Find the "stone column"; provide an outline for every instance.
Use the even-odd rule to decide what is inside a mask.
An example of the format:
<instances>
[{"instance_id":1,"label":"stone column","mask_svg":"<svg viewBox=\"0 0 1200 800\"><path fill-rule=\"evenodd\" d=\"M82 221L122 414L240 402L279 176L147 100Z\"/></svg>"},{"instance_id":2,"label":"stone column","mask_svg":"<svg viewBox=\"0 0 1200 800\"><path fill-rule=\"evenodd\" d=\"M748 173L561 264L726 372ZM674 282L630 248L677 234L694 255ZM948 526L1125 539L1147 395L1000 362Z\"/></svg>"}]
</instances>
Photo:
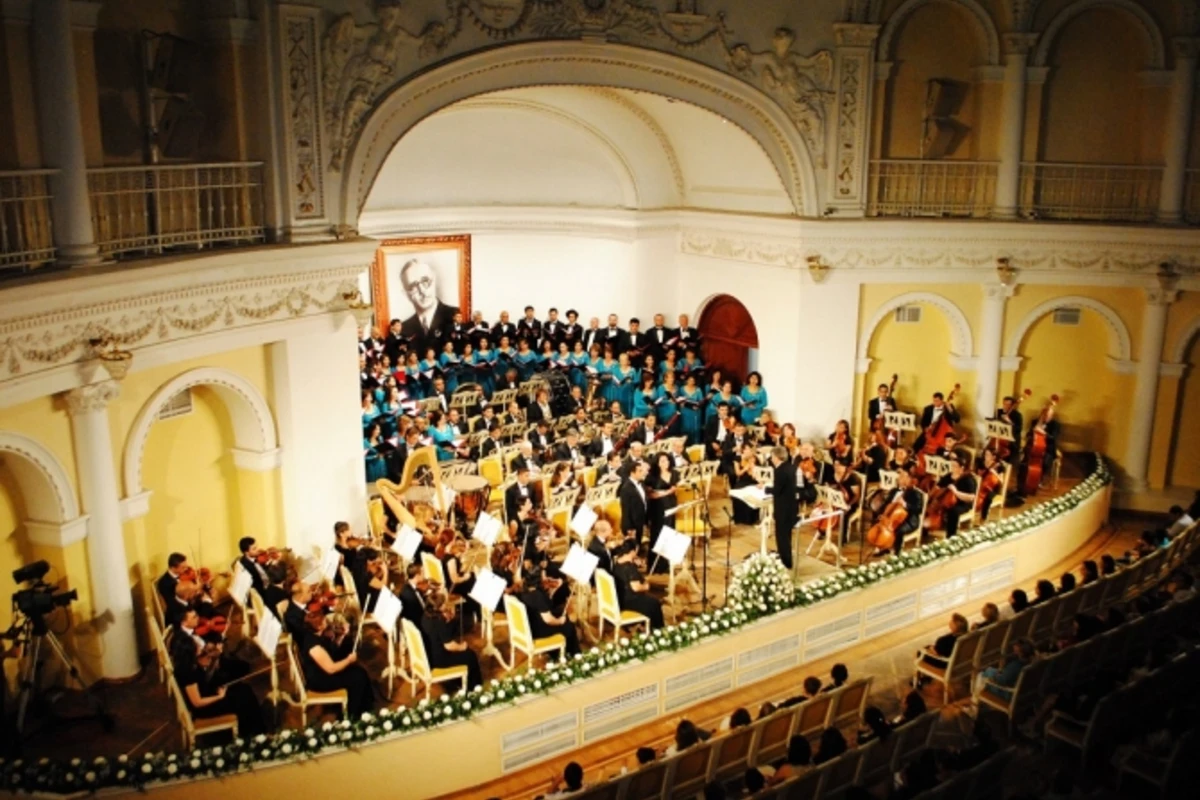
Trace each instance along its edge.
<instances>
[{"instance_id":1,"label":"stone column","mask_svg":"<svg viewBox=\"0 0 1200 800\"><path fill-rule=\"evenodd\" d=\"M1192 110L1198 54L1200 50L1200 39L1180 37L1174 40L1175 60L1164 130L1164 165L1157 218L1159 222L1177 223L1182 220L1188 146L1192 125Z\"/></svg>"},{"instance_id":2,"label":"stone column","mask_svg":"<svg viewBox=\"0 0 1200 800\"><path fill-rule=\"evenodd\" d=\"M985 419L991 418L998 406L998 384L1001 362L1003 327L1007 299L1013 295L1015 287L1001 284L986 284L982 287L984 295L980 324L977 360L977 381L975 394L976 422L982 442L986 427Z\"/></svg>"},{"instance_id":3,"label":"stone column","mask_svg":"<svg viewBox=\"0 0 1200 800\"><path fill-rule=\"evenodd\" d=\"M124 540L113 448L107 406L120 394L117 381L107 380L74 389L64 395L71 419L82 503L88 516L88 562L92 596L93 622L103 645L101 664L102 676L106 678L126 678L139 672L139 659L131 591L128 582L128 565Z\"/></svg>"},{"instance_id":4,"label":"stone column","mask_svg":"<svg viewBox=\"0 0 1200 800\"><path fill-rule=\"evenodd\" d=\"M1139 491L1147 489L1148 460L1152 442L1153 425L1156 409L1160 367L1169 305L1178 297L1178 290L1156 288L1147 290L1142 325L1134 395L1131 410L1124 467L1127 490Z\"/></svg>"},{"instance_id":5,"label":"stone column","mask_svg":"<svg viewBox=\"0 0 1200 800\"><path fill-rule=\"evenodd\" d=\"M69 0L40 0L33 5L32 35L40 144L45 167L60 170L51 182L53 198L51 203L54 237L59 262L71 265L90 265L101 261L94 236L87 182L85 149L73 44L71 5Z\"/></svg>"},{"instance_id":6,"label":"stone column","mask_svg":"<svg viewBox=\"0 0 1200 800\"><path fill-rule=\"evenodd\" d=\"M1002 219L1013 219L1017 217L1021 159L1025 121L1027 57L1037 38L1034 34L1011 33L1004 36L1005 59L999 142L999 160L992 216Z\"/></svg>"},{"instance_id":7,"label":"stone column","mask_svg":"<svg viewBox=\"0 0 1200 800\"><path fill-rule=\"evenodd\" d=\"M870 155L869 146L869 130L873 82L873 50L879 31L879 25L840 23L834 25L836 47L835 64L836 103L832 137L833 147L829 172L829 199L827 205L843 217L862 217L866 210L866 179Z\"/></svg>"}]
</instances>

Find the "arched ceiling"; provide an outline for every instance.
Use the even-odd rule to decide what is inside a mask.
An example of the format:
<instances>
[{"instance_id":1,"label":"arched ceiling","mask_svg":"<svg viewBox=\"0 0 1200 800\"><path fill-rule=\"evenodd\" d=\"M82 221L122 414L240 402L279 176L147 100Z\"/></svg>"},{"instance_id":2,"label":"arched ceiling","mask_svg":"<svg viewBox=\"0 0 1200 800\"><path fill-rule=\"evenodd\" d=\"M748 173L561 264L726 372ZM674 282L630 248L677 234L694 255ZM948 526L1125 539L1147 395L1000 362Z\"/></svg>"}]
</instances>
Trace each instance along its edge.
<instances>
[{"instance_id":1,"label":"arched ceiling","mask_svg":"<svg viewBox=\"0 0 1200 800\"><path fill-rule=\"evenodd\" d=\"M385 162L363 211L379 216L393 210L493 206L561 206L635 209L690 208L787 215L794 213L789 197L772 163L753 138L718 115L688 103L640 91L600 87L548 86L500 91L463 100L428 117L397 143Z\"/></svg>"}]
</instances>

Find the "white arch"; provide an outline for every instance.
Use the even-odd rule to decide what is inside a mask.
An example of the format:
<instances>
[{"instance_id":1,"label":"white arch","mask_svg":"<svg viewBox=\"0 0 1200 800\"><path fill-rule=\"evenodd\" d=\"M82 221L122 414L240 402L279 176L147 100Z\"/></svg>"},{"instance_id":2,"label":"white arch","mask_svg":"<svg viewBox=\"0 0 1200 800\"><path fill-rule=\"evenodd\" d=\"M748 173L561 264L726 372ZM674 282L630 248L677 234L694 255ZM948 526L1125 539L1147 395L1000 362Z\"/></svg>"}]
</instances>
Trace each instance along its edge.
<instances>
[{"instance_id":1,"label":"white arch","mask_svg":"<svg viewBox=\"0 0 1200 800\"><path fill-rule=\"evenodd\" d=\"M1182 333L1177 339L1173 348L1171 362L1177 364L1182 364L1186 358L1188 349L1194 339L1200 335L1200 316L1196 316L1188 325Z\"/></svg>"},{"instance_id":2,"label":"white arch","mask_svg":"<svg viewBox=\"0 0 1200 800\"><path fill-rule=\"evenodd\" d=\"M233 428L236 450L257 454L268 454L277 451L277 440L275 424L270 408L256 387L244 378L228 370L216 368L198 368L177 376L159 388L140 410L128 437L124 451L123 474L127 499L143 494L142 465L146 443L159 413L168 402L182 391L199 386L211 388L222 401L229 412Z\"/></svg>"},{"instance_id":3,"label":"white arch","mask_svg":"<svg viewBox=\"0 0 1200 800\"><path fill-rule=\"evenodd\" d=\"M876 330L883 320L898 308L919 303L930 305L941 311L950 325L952 347L951 358L968 359L973 356L973 341L970 326L964 313L955 303L940 295L927 292L910 292L891 299L877 310L871 318L859 340L857 358L861 365L869 356L869 346Z\"/></svg>"},{"instance_id":4,"label":"white arch","mask_svg":"<svg viewBox=\"0 0 1200 800\"><path fill-rule=\"evenodd\" d=\"M878 60L886 61L892 58L893 41L902 22L920 7L932 3L946 3L960 7L969 12L974 19L986 43L987 65L998 65L1000 57L1000 38L993 19L987 11L975 0L907 0L893 12L880 32L878 47Z\"/></svg>"},{"instance_id":5,"label":"white arch","mask_svg":"<svg viewBox=\"0 0 1200 800\"><path fill-rule=\"evenodd\" d=\"M21 491L27 514L31 519L39 522L61 524L73 521L80 517L79 505L69 475L55 455L37 441L21 434L0 430L0 454L13 474Z\"/></svg>"},{"instance_id":6,"label":"white arch","mask_svg":"<svg viewBox=\"0 0 1200 800\"><path fill-rule=\"evenodd\" d=\"M1088 297L1076 296L1065 296L1043 302L1030 311L1022 320L1010 338L1004 352L1004 358L1014 358L1019 356L1019 351L1024 339L1034 324L1043 317L1061 308L1085 308L1095 312L1101 316L1109 332L1109 357L1119 362L1129 362L1131 358L1131 342L1127 327L1116 312L1106 304Z\"/></svg>"},{"instance_id":7,"label":"white arch","mask_svg":"<svg viewBox=\"0 0 1200 800\"><path fill-rule=\"evenodd\" d=\"M798 215L817 216L819 205L813 160L797 128L777 103L742 80L682 57L624 45L550 41L537 41L486 50L460 58L416 77L390 91L366 121L347 157L340 197L342 222L355 227L366 198L390 151L413 126L435 112L467 98L506 89L543 85L620 87L671 96L710 111L739 126L758 143L776 169Z\"/></svg>"},{"instance_id":8,"label":"white arch","mask_svg":"<svg viewBox=\"0 0 1200 800\"><path fill-rule=\"evenodd\" d=\"M1077 1L1059 11L1040 34L1036 50L1033 55L1032 66L1045 66L1051 49L1063 27L1075 17L1082 13L1091 9L1105 7L1121 9L1132 15L1139 25L1151 50L1151 59L1148 68L1160 70L1165 69L1165 47L1163 35L1158 25L1150 14L1140 5L1130 0L1075 0Z\"/></svg>"}]
</instances>

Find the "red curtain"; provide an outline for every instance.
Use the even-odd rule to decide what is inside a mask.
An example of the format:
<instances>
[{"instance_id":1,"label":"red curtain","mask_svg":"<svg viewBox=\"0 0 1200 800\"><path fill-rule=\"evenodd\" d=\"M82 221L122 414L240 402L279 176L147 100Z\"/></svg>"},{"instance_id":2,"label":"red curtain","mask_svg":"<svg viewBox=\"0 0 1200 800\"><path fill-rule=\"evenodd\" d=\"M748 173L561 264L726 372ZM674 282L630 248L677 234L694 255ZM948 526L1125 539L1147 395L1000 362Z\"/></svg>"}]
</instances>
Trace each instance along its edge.
<instances>
[{"instance_id":1,"label":"red curtain","mask_svg":"<svg viewBox=\"0 0 1200 800\"><path fill-rule=\"evenodd\" d=\"M759 347L756 327L748 311L740 301L730 295L719 295L706 305L699 320L698 328L702 341L703 359L709 366L721 369L724 376L733 380L736 388L748 373L748 361L749 349Z\"/></svg>"}]
</instances>

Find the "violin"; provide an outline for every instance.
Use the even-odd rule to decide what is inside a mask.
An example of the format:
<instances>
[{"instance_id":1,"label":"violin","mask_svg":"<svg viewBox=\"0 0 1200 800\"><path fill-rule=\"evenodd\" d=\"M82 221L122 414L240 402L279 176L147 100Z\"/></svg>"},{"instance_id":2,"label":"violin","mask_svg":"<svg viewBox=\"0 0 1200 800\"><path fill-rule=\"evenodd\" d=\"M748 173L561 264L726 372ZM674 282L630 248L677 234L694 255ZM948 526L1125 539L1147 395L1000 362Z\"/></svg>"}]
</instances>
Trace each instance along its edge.
<instances>
[{"instance_id":1,"label":"violin","mask_svg":"<svg viewBox=\"0 0 1200 800\"><path fill-rule=\"evenodd\" d=\"M198 569L189 565L180 573L179 580L186 582L195 583L207 592L211 590L211 584L213 577L212 571L206 567L202 567Z\"/></svg>"},{"instance_id":2,"label":"violin","mask_svg":"<svg viewBox=\"0 0 1200 800\"><path fill-rule=\"evenodd\" d=\"M880 550L890 550L894 547L896 530L909 518L902 491L884 510L873 526L869 530L867 534L867 541L876 548Z\"/></svg>"},{"instance_id":3,"label":"violin","mask_svg":"<svg viewBox=\"0 0 1200 800\"><path fill-rule=\"evenodd\" d=\"M269 547L260 551L255 560L259 564L264 566L278 562L283 559L285 553L291 551L275 547Z\"/></svg>"},{"instance_id":4,"label":"violin","mask_svg":"<svg viewBox=\"0 0 1200 800\"><path fill-rule=\"evenodd\" d=\"M210 618L201 617L198 622L195 629L195 634L201 638L208 639L210 636L224 638L228 625L227 617L216 615Z\"/></svg>"},{"instance_id":5,"label":"violin","mask_svg":"<svg viewBox=\"0 0 1200 800\"><path fill-rule=\"evenodd\" d=\"M976 512L982 514L986 504L990 502L1000 488L1001 481L1001 477L993 467L983 466L980 473L981 483L976 506Z\"/></svg>"},{"instance_id":6,"label":"violin","mask_svg":"<svg viewBox=\"0 0 1200 800\"><path fill-rule=\"evenodd\" d=\"M338 596L331 587L326 586L323 588L315 588L306 607L307 613L312 614L320 613L326 615L333 613L336 608L338 601Z\"/></svg>"}]
</instances>

